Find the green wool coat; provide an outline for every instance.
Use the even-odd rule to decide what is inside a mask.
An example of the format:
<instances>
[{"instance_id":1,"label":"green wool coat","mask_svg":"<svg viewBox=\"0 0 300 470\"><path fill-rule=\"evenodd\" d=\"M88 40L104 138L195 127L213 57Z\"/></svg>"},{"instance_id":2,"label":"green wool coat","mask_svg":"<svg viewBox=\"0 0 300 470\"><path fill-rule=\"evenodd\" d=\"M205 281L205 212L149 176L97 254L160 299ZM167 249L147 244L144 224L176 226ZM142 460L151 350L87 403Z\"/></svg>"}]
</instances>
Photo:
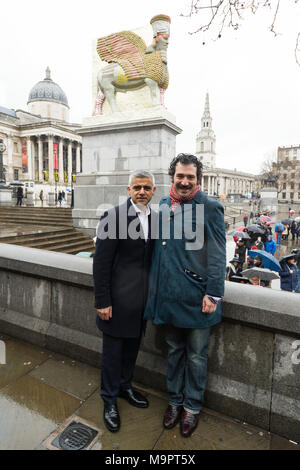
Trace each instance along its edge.
<instances>
[{"instance_id":1,"label":"green wool coat","mask_svg":"<svg viewBox=\"0 0 300 470\"><path fill-rule=\"evenodd\" d=\"M221 321L221 304L219 304L215 313L209 314L202 312L202 301L205 294L218 297L223 297L226 265L226 244L223 206L217 201L209 197L200 190L193 199L179 205L173 213L170 209L172 203L169 197L163 197L160 202L158 238L155 242L150 275L148 297L144 317L156 325L169 324L181 328L207 328ZM184 233L181 239L179 237L180 227ZM171 234L168 234L168 225ZM186 249L190 246L194 249Z\"/></svg>"}]
</instances>

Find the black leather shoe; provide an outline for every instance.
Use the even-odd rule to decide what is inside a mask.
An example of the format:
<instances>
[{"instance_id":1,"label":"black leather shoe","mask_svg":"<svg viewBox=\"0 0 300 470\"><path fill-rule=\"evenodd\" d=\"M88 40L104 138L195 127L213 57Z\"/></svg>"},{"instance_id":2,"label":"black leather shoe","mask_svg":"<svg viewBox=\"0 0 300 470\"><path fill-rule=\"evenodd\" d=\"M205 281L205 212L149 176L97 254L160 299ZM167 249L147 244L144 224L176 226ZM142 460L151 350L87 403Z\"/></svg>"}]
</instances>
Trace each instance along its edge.
<instances>
[{"instance_id":1,"label":"black leather shoe","mask_svg":"<svg viewBox=\"0 0 300 470\"><path fill-rule=\"evenodd\" d=\"M189 437L197 427L200 413L194 414L191 413L185 410L184 411L181 418L180 426L180 430L183 437Z\"/></svg>"},{"instance_id":2,"label":"black leather shoe","mask_svg":"<svg viewBox=\"0 0 300 470\"><path fill-rule=\"evenodd\" d=\"M182 410L182 406L168 405L168 406L165 412L163 420L163 425L166 429L170 429L174 427L177 423L179 419Z\"/></svg>"},{"instance_id":3,"label":"black leather shoe","mask_svg":"<svg viewBox=\"0 0 300 470\"><path fill-rule=\"evenodd\" d=\"M107 428L110 432L117 432L120 428L120 418L118 410L117 405L114 405L104 404L104 412L103 414L104 422Z\"/></svg>"},{"instance_id":4,"label":"black leather shoe","mask_svg":"<svg viewBox=\"0 0 300 470\"><path fill-rule=\"evenodd\" d=\"M125 390L121 390L119 393L119 397L126 399L131 405L140 408L147 408L149 405L148 400L140 393L136 390L131 388L132 389Z\"/></svg>"}]
</instances>

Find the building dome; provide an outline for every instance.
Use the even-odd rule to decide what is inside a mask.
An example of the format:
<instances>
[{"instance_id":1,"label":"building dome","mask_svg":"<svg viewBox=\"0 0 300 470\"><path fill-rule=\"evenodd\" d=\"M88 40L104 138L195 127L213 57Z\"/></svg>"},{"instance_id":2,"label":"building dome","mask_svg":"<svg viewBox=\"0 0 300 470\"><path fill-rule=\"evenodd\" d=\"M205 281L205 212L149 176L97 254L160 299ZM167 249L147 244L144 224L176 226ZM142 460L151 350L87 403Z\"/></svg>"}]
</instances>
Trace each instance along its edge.
<instances>
[{"instance_id":1,"label":"building dome","mask_svg":"<svg viewBox=\"0 0 300 470\"><path fill-rule=\"evenodd\" d=\"M66 95L59 85L57 84L51 79L49 66L46 70L46 77L44 80L39 82L31 89L28 100L28 108L30 113L42 115L42 117L62 120L64 121L68 121L68 117L69 107Z\"/></svg>"},{"instance_id":2,"label":"building dome","mask_svg":"<svg viewBox=\"0 0 300 470\"><path fill-rule=\"evenodd\" d=\"M40 100L52 101L60 103L68 107L68 101L66 95L59 85L54 82L50 77L50 71L49 66L46 70L46 78L42 81L38 82L32 89L30 92L28 100L28 104L33 101L42 101Z\"/></svg>"}]
</instances>

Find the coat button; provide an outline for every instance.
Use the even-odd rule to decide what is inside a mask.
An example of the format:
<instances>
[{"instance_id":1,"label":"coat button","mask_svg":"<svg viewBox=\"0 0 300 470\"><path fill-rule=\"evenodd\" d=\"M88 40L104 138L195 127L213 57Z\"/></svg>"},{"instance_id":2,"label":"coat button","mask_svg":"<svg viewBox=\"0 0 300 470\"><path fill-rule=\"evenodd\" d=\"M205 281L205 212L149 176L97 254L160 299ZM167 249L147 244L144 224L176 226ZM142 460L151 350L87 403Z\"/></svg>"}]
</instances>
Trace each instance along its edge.
<instances>
[{"instance_id":1,"label":"coat button","mask_svg":"<svg viewBox=\"0 0 300 470\"><path fill-rule=\"evenodd\" d=\"M167 242L165 240L163 243L162 241L162 246L166 246L167 244Z\"/></svg>"}]
</instances>

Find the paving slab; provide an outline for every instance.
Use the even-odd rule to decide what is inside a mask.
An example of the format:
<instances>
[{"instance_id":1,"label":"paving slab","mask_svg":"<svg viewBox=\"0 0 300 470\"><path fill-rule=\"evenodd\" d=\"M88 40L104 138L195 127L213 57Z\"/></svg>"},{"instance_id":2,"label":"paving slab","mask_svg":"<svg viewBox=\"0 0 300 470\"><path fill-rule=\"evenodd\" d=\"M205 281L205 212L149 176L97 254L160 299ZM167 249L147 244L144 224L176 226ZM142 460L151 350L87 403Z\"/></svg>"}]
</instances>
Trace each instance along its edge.
<instances>
[{"instance_id":1,"label":"paving slab","mask_svg":"<svg viewBox=\"0 0 300 470\"><path fill-rule=\"evenodd\" d=\"M81 400L85 400L98 388L100 379L100 370L79 362L61 356L59 357L55 355L44 363L30 372L31 376L57 389L67 393Z\"/></svg>"},{"instance_id":2,"label":"paving slab","mask_svg":"<svg viewBox=\"0 0 300 470\"><path fill-rule=\"evenodd\" d=\"M36 379L27 375L0 390L0 450L30 450L36 448L40 442L44 440L51 432L80 406L80 401L43 383Z\"/></svg>"},{"instance_id":3,"label":"paving slab","mask_svg":"<svg viewBox=\"0 0 300 470\"><path fill-rule=\"evenodd\" d=\"M26 374L39 365L46 361L51 353L47 351L28 344L5 337L6 355L6 365L1 365L0 382L0 389L20 377Z\"/></svg>"}]
</instances>

